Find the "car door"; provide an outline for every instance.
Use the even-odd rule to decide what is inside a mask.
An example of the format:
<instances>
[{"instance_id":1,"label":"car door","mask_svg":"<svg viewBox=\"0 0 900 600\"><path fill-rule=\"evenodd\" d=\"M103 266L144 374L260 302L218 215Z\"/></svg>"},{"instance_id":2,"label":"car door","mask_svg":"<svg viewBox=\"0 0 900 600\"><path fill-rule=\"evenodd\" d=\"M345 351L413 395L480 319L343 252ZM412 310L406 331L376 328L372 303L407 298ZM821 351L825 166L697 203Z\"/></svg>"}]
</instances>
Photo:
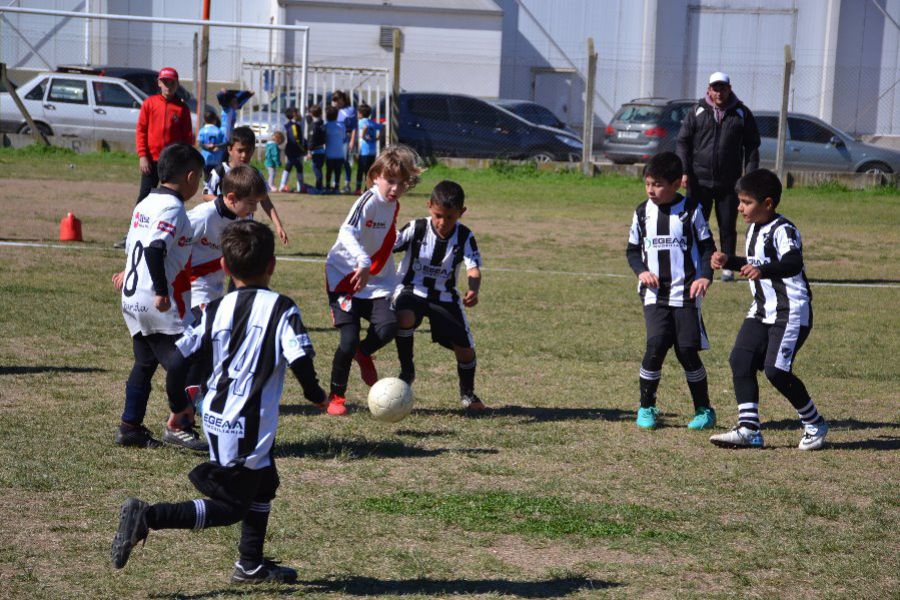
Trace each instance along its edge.
<instances>
[{"instance_id":1,"label":"car door","mask_svg":"<svg viewBox=\"0 0 900 600\"><path fill-rule=\"evenodd\" d=\"M133 143L135 138L135 131L141 105L141 101L124 86L118 83L103 81L91 81L94 104L93 108L95 135L96 139L124 143Z\"/></svg>"},{"instance_id":2,"label":"car door","mask_svg":"<svg viewBox=\"0 0 900 600\"><path fill-rule=\"evenodd\" d=\"M45 77L29 88L20 88L16 90L20 99L33 120L43 120L43 104L49 81L49 77ZM2 127L4 131L18 132L19 128L25 123L25 119L11 97L6 95L0 109L0 119L3 123Z\"/></svg>"},{"instance_id":3,"label":"car door","mask_svg":"<svg viewBox=\"0 0 900 600\"><path fill-rule=\"evenodd\" d=\"M459 145L457 130L450 111L448 96L439 94L410 94L401 96L401 108L399 132L400 141L409 145L425 156L440 155L455 155Z\"/></svg>"},{"instance_id":4,"label":"car door","mask_svg":"<svg viewBox=\"0 0 900 600\"><path fill-rule=\"evenodd\" d=\"M451 109L457 129L456 138L457 154L468 157L508 157L516 152L515 136L515 129L505 122L501 122L499 110L483 101L466 97L451 97Z\"/></svg>"},{"instance_id":5,"label":"car door","mask_svg":"<svg viewBox=\"0 0 900 600\"><path fill-rule=\"evenodd\" d=\"M56 135L75 137L86 140L92 140L94 135L94 114L89 103L87 80L63 77L52 77L43 107L44 120L50 125Z\"/></svg>"},{"instance_id":6,"label":"car door","mask_svg":"<svg viewBox=\"0 0 900 600\"><path fill-rule=\"evenodd\" d=\"M786 167L801 170L824 171L850 171L853 165L845 144L834 144L831 140L836 136L841 139L836 132L818 123L806 118L788 116L788 127L790 138L787 143L788 149L785 155L786 159Z\"/></svg>"}]
</instances>

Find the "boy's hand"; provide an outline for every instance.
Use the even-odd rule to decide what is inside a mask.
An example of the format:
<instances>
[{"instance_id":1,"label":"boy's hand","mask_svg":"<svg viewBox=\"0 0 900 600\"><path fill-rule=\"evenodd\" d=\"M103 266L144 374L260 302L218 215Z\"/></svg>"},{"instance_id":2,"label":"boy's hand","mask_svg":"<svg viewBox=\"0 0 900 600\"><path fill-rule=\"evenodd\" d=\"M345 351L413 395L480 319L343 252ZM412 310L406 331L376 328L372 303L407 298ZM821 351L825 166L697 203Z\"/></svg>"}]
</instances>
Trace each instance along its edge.
<instances>
[{"instance_id":1,"label":"boy's hand","mask_svg":"<svg viewBox=\"0 0 900 600\"><path fill-rule=\"evenodd\" d=\"M112 275L112 283L114 288L117 292L121 292L124 283L125 271L123 271L116 273Z\"/></svg>"},{"instance_id":2,"label":"boy's hand","mask_svg":"<svg viewBox=\"0 0 900 600\"><path fill-rule=\"evenodd\" d=\"M148 175L151 170L151 163L150 159L146 156L141 156L139 159L139 164L140 172L144 175Z\"/></svg>"},{"instance_id":3,"label":"boy's hand","mask_svg":"<svg viewBox=\"0 0 900 600\"><path fill-rule=\"evenodd\" d=\"M182 430L195 424L195 408L189 403L185 409L178 413L171 413L166 425L169 429L176 430Z\"/></svg>"},{"instance_id":4,"label":"boy's hand","mask_svg":"<svg viewBox=\"0 0 900 600\"><path fill-rule=\"evenodd\" d=\"M713 253L711 260L711 265L713 269L722 269L725 265L728 259L728 255L719 251Z\"/></svg>"},{"instance_id":5,"label":"boy's hand","mask_svg":"<svg viewBox=\"0 0 900 600\"><path fill-rule=\"evenodd\" d=\"M350 284L352 285L352 292L355 293L364 288L367 284L370 277L370 267L358 267L354 272L354 273L350 280Z\"/></svg>"},{"instance_id":6,"label":"boy's hand","mask_svg":"<svg viewBox=\"0 0 900 600\"><path fill-rule=\"evenodd\" d=\"M468 291L462 301L465 307L474 307L478 302L478 292L473 290L468 290Z\"/></svg>"},{"instance_id":7,"label":"boy's hand","mask_svg":"<svg viewBox=\"0 0 900 600\"><path fill-rule=\"evenodd\" d=\"M709 279L703 278L699 278L693 282L690 289L690 298L693 299L700 297L701 298L705 296L709 287L711 283Z\"/></svg>"},{"instance_id":8,"label":"boy's hand","mask_svg":"<svg viewBox=\"0 0 900 600\"><path fill-rule=\"evenodd\" d=\"M740 269L740 274L748 279L753 281L757 280L761 278L761 274L759 268L751 264L746 264Z\"/></svg>"},{"instance_id":9,"label":"boy's hand","mask_svg":"<svg viewBox=\"0 0 900 600\"><path fill-rule=\"evenodd\" d=\"M681 188L683 188L687 191L689 188L689 178L687 174L682 175L681 184Z\"/></svg>"},{"instance_id":10,"label":"boy's hand","mask_svg":"<svg viewBox=\"0 0 900 600\"><path fill-rule=\"evenodd\" d=\"M655 289L659 289L659 279L656 274L649 271L646 271L641 273L638 277L642 284L650 288Z\"/></svg>"},{"instance_id":11,"label":"boy's hand","mask_svg":"<svg viewBox=\"0 0 900 600\"><path fill-rule=\"evenodd\" d=\"M154 301L154 305L156 309L160 312L166 312L171 309L171 301L169 296L162 296L156 295Z\"/></svg>"},{"instance_id":12,"label":"boy's hand","mask_svg":"<svg viewBox=\"0 0 900 600\"><path fill-rule=\"evenodd\" d=\"M289 240L288 236L286 232L282 227L278 227L277 230L278 235L284 245L288 244Z\"/></svg>"}]
</instances>

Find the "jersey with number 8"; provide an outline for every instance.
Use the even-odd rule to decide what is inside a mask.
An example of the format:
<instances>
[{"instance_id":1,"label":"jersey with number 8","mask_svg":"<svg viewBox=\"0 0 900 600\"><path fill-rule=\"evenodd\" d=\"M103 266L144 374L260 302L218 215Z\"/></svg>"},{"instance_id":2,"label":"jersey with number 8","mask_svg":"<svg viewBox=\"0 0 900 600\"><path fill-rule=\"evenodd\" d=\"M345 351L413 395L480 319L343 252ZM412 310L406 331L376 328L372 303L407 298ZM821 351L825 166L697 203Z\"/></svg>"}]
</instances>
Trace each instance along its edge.
<instances>
[{"instance_id":1,"label":"jersey with number 8","mask_svg":"<svg viewBox=\"0 0 900 600\"><path fill-rule=\"evenodd\" d=\"M185 315L190 321L190 281L187 266L191 251L192 229L182 201L172 192L160 187L135 206L126 240L126 262L121 300L122 312L131 335L160 333L177 335L183 332ZM166 251L164 260L165 272L172 307L166 312L159 312L154 305L156 295L146 261L146 250L151 244L162 245Z\"/></svg>"}]
</instances>

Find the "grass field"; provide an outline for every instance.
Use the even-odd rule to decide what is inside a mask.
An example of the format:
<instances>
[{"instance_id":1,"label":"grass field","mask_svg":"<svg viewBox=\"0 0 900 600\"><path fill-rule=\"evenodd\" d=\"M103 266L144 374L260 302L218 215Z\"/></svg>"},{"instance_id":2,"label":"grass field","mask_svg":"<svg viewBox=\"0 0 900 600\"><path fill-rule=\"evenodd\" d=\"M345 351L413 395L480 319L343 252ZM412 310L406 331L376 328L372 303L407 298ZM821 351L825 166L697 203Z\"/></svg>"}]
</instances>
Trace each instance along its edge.
<instances>
[{"instance_id":1,"label":"grass field","mask_svg":"<svg viewBox=\"0 0 900 600\"><path fill-rule=\"evenodd\" d=\"M638 368L645 340L641 310L623 253L632 211L644 193L640 182L608 175L586 181L574 175L530 174L516 168L474 172L431 168L420 186L403 200L402 221L424 215L428 189L441 178L456 178L468 193L465 222L474 230L486 262L481 303L469 312L478 349L478 393L494 410L484 419L460 415L452 355L418 335L416 411L397 426L373 422L363 408L366 390L354 367L347 401L357 409L346 419L326 417L306 405L294 380L287 381L276 451L283 486L274 502L266 552L301 570L297 585L248 590L228 586L239 528L153 532L121 573L108 567L108 549L126 494L155 502L195 498L186 474L200 459L171 449L129 451L112 445L132 356L128 336L109 277L124 264L124 255L110 246L124 232L137 188L136 158L119 155L84 157L0 150L0 240L54 242L61 217L70 209L83 220L86 243L57 248L0 245L0 528L0 598L270 598L294 595L315 598L393 597L572 598L616 597L897 598L900 593L900 412L897 387L900 382L900 195L894 190L851 192L838 189L788 190L781 209L803 232L808 274L814 285L815 327L795 366L832 428L827 449L815 454L795 450L801 431L792 407L763 380L761 406L767 449L725 452L684 427L692 412L684 377L674 357L667 360L659 395L665 426L651 433L634 426ZM326 380L337 339L325 308L322 261L353 198L276 195L274 199L292 239L280 252L273 287L297 300L317 349L319 378ZM703 355L722 429L730 427L736 414L727 356L750 299L746 283L713 285L703 311L713 347ZM159 373L145 423L159 433L167 411ZM398 371L393 345L376 356L382 375ZM873 287L839 286L857 281Z\"/></svg>"}]
</instances>

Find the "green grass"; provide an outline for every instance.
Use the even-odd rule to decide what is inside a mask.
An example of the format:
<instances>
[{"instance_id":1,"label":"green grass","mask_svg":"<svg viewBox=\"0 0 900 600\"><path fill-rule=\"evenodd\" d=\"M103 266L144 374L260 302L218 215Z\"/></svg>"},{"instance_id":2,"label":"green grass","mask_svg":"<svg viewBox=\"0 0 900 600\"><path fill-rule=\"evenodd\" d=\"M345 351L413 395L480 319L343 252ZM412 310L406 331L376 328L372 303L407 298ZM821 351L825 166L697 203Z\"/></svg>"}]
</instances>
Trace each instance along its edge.
<instances>
[{"instance_id":1,"label":"green grass","mask_svg":"<svg viewBox=\"0 0 900 600\"><path fill-rule=\"evenodd\" d=\"M348 401L355 410L345 419L324 417L308 406L293 378L287 379L276 450L282 485L273 506L266 552L301 570L298 585L242 591L225 583L236 553L239 526L199 532L154 531L121 573L108 569L107 554L122 499L132 494L157 503L196 497L186 475L199 459L173 450L126 451L111 444L131 360L131 347L108 276L123 265L123 254L109 247L128 220L138 179L134 156L0 150L0 238L55 241L59 218L75 203L88 241L67 249L0 247L0 527L0 597L18 598L357 597L433 598L758 597L895 598L899 595L900 417L897 401L900 312L900 196L888 188L855 193L832 187L786 191L782 209L802 232L808 272L814 287L815 327L795 366L832 428L827 451L807 454L795 450L801 432L792 408L761 378L761 407L767 450L724 452L684 426L693 414L682 372L672 355L666 361L659 393L663 427L650 433L634 426L638 369L645 339L641 312L623 252L632 212L643 192L639 181L607 174L590 179L505 165L477 172L433 166L403 202L401 221L424 215L428 190L443 177L458 180L468 193L465 221L474 231L486 262L480 305L468 311L478 349L478 393L495 410L483 419L460 415L452 354L429 342L426 323L417 339L416 408L409 418L393 426L371 420L363 408L366 389L353 370ZM296 299L316 347L319 378L326 382L336 342L322 289L322 263L353 198L276 195L275 202L293 240L281 248L272 287ZM728 363L729 350L751 299L746 284L714 284L702 309L713 347L702 355L722 428L730 425L736 413ZM145 424L159 433L166 414L162 373L157 375ZM396 374L397 362L392 346L375 356L382 376ZM894 287L838 287L846 281L865 281Z\"/></svg>"}]
</instances>

